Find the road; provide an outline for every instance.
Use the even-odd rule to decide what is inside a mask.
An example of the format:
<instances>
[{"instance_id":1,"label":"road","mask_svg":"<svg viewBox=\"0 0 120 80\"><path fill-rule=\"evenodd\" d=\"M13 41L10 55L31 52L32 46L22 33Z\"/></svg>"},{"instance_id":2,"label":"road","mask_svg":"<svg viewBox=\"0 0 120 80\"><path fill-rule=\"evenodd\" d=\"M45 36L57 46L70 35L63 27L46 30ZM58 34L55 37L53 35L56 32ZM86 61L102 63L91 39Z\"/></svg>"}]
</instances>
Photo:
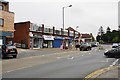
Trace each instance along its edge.
<instances>
[{"instance_id":1,"label":"road","mask_svg":"<svg viewBox=\"0 0 120 80\"><path fill-rule=\"evenodd\" d=\"M83 78L87 76L89 74L97 70L111 66L115 66L112 64L118 59L112 58L106 58L103 54L106 49L110 49L110 46L104 45L104 50L98 50L98 48L94 48L90 51L70 51L66 52L49 54L36 56L21 58L21 59L3 60L3 72L2 77L5 78Z\"/></svg>"}]
</instances>

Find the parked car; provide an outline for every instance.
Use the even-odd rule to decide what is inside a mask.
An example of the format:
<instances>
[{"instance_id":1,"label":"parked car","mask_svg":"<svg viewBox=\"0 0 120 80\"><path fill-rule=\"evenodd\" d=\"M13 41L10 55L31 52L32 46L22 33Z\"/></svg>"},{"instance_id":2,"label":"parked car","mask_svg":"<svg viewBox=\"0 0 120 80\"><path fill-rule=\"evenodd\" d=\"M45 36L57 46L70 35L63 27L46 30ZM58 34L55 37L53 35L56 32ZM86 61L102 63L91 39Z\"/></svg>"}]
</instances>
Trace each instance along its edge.
<instances>
[{"instance_id":1,"label":"parked car","mask_svg":"<svg viewBox=\"0 0 120 80\"><path fill-rule=\"evenodd\" d=\"M112 48L117 48L118 46L118 44L117 43L113 43Z\"/></svg>"},{"instance_id":2,"label":"parked car","mask_svg":"<svg viewBox=\"0 0 120 80\"><path fill-rule=\"evenodd\" d=\"M90 43L92 47L97 47L99 44L99 42L92 42Z\"/></svg>"},{"instance_id":3,"label":"parked car","mask_svg":"<svg viewBox=\"0 0 120 80\"><path fill-rule=\"evenodd\" d=\"M80 51L82 51L87 50L85 51L91 50L91 45L87 43L83 43L85 44L80 45L80 49L79 47Z\"/></svg>"},{"instance_id":4,"label":"parked car","mask_svg":"<svg viewBox=\"0 0 120 80\"><path fill-rule=\"evenodd\" d=\"M120 46L120 43L118 43L118 46Z\"/></svg>"},{"instance_id":5,"label":"parked car","mask_svg":"<svg viewBox=\"0 0 120 80\"><path fill-rule=\"evenodd\" d=\"M105 52L104 55L107 57L120 57L120 47L118 47L116 48Z\"/></svg>"},{"instance_id":6,"label":"parked car","mask_svg":"<svg viewBox=\"0 0 120 80\"><path fill-rule=\"evenodd\" d=\"M11 56L13 56L13 58L16 58L18 53L16 47L13 45L1 45L0 48L0 55L1 53L0 57L3 58Z\"/></svg>"}]
</instances>

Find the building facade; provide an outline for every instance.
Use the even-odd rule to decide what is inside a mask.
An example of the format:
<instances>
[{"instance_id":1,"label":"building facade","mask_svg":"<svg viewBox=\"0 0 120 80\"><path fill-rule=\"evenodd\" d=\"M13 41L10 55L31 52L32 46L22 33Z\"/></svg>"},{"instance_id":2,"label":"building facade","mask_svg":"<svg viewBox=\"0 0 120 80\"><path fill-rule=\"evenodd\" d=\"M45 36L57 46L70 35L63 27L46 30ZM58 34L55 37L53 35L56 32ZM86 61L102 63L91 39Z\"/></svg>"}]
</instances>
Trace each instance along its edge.
<instances>
[{"instance_id":1,"label":"building facade","mask_svg":"<svg viewBox=\"0 0 120 80\"><path fill-rule=\"evenodd\" d=\"M14 36L14 30L15 32L14 27L14 13L9 11L9 2L2 0L0 0L0 43L3 44L8 44L12 43L12 40Z\"/></svg>"},{"instance_id":2,"label":"building facade","mask_svg":"<svg viewBox=\"0 0 120 80\"><path fill-rule=\"evenodd\" d=\"M60 48L60 47L64 42L64 46L69 47L70 45L70 43L75 44L75 38L78 39L80 38L80 33L76 31L72 28L71 27L67 28L63 33L63 29L61 27L61 30L56 30L55 27L51 28L46 28L44 25L44 24L39 25L32 23L29 21L25 22L21 22L17 23L14 24L15 29L13 41L16 45L18 43L22 45L23 44L28 48L33 48L31 49L38 48Z\"/></svg>"}]
</instances>

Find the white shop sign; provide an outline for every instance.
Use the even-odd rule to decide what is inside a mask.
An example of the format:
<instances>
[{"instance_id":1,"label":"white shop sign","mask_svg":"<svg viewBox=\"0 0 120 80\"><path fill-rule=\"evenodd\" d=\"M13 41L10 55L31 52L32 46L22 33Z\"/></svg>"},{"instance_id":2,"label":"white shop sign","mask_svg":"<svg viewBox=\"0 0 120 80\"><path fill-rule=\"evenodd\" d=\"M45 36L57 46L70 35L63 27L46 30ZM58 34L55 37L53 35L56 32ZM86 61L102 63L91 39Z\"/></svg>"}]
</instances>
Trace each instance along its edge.
<instances>
[{"instance_id":1,"label":"white shop sign","mask_svg":"<svg viewBox=\"0 0 120 80\"><path fill-rule=\"evenodd\" d=\"M54 40L54 37L52 36L48 36L44 35L44 40Z\"/></svg>"},{"instance_id":2,"label":"white shop sign","mask_svg":"<svg viewBox=\"0 0 120 80\"><path fill-rule=\"evenodd\" d=\"M32 32L29 32L29 36L32 37L33 37L33 36Z\"/></svg>"},{"instance_id":3,"label":"white shop sign","mask_svg":"<svg viewBox=\"0 0 120 80\"><path fill-rule=\"evenodd\" d=\"M0 45L4 44L2 43L2 39L0 39Z\"/></svg>"}]
</instances>

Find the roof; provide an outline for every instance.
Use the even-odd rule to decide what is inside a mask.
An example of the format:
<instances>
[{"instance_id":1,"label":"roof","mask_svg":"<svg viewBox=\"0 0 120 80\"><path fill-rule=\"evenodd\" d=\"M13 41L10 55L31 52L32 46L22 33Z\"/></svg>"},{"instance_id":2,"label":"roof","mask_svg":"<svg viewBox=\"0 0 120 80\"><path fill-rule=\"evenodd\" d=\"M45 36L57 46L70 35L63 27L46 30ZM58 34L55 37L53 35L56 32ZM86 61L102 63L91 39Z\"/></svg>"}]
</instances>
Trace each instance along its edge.
<instances>
[{"instance_id":1,"label":"roof","mask_svg":"<svg viewBox=\"0 0 120 80\"><path fill-rule=\"evenodd\" d=\"M77 31L70 27L65 30L73 31L77 32Z\"/></svg>"},{"instance_id":2,"label":"roof","mask_svg":"<svg viewBox=\"0 0 120 80\"><path fill-rule=\"evenodd\" d=\"M90 38L92 37L88 34L82 34L82 38Z\"/></svg>"},{"instance_id":3,"label":"roof","mask_svg":"<svg viewBox=\"0 0 120 80\"><path fill-rule=\"evenodd\" d=\"M9 2L4 0L0 0L0 2L5 3L9 3Z\"/></svg>"},{"instance_id":4,"label":"roof","mask_svg":"<svg viewBox=\"0 0 120 80\"><path fill-rule=\"evenodd\" d=\"M21 24L28 23L32 23L30 21L27 21L23 22L18 22L13 24Z\"/></svg>"}]
</instances>

